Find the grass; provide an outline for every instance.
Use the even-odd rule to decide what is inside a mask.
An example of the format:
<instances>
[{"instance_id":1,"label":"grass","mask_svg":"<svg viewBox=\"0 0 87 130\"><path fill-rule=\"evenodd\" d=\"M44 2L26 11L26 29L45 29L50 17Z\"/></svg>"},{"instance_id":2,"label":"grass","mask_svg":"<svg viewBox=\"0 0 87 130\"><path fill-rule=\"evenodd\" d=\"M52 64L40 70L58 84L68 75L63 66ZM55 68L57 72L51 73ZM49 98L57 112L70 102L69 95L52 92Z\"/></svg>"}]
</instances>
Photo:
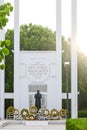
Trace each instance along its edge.
<instances>
[{"instance_id":1,"label":"grass","mask_svg":"<svg viewBox=\"0 0 87 130\"><path fill-rule=\"evenodd\" d=\"M80 118L76 119L68 119L66 122L66 130L87 130L87 118Z\"/></svg>"}]
</instances>

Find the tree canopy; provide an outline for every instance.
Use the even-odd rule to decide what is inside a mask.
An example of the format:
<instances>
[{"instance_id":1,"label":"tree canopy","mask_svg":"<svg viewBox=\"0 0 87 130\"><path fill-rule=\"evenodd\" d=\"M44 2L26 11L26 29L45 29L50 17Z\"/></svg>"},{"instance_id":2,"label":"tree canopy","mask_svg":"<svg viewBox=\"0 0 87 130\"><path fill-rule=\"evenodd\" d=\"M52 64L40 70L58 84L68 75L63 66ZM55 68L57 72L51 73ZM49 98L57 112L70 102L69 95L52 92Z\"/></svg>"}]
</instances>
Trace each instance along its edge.
<instances>
[{"instance_id":1,"label":"tree canopy","mask_svg":"<svg viewBox=\"0 0 87 130\"><path fill-rule=\"evenodd\" d=\"M33 50L31 51L36 50L41 50L39 51L44 50L46 51L47 50L54 50L56 49L56 45L55 40L56 42L56 37L55 32L54 32L51 30L45 27L38 25L34 25L30 24L28 25L24 24L26 25L21 25L20 28L20 50L31 50L29 51ZM13 48L13 44L14 40L13 41L14 37L13 38L14 34L14 31L12 30L7 30L6 35L6 39L7 39L11 40L12 45L11 48Z\"/></svg>"}]
</instances>

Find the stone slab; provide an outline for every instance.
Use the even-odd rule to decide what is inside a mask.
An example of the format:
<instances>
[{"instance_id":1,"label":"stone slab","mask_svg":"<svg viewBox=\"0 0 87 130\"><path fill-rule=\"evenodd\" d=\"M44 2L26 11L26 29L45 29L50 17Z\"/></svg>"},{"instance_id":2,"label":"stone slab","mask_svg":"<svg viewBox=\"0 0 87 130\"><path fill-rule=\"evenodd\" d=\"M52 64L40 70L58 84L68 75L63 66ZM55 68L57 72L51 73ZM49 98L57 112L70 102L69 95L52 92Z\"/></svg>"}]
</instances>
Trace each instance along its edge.
<instances>
[{"instance_id":1,"label":"stone slab","mask_svg":"<svg viewBox=\"0 0 87 130\"><path fill-rule=\"evenodd\" d=\"M8 125L8 121L0 121L0 127L4 127L4 126Z\"/></svg>"},{"instance_id":2,"label":"stone slab","mask_svg":"<svg viewBox=\"0 0 87 130\"><path fill-rule=\"evenodd\" d=\"M48 125L48 121L25 121L25 125L28 126L39 126L37 125L41 126L44 125L42 126L47 126Z\"/></svg>"}]
</instances>

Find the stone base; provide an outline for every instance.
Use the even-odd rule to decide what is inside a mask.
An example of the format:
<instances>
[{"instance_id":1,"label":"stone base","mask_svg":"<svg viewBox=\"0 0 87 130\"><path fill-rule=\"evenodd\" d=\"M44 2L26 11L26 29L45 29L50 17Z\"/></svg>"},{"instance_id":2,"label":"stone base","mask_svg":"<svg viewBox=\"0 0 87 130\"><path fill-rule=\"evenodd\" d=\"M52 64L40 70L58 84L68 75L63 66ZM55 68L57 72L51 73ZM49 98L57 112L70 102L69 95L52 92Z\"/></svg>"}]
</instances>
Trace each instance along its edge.
<instances>
[{"instance_id":1,"label":"stone base","mask_svg":"<svg viewBox=\"0 0 87 130\"><path fill-rule=\"evenodd\" d=\"M0 127L4 127L4 126L8 125L8 121L6 121L2 120L1 122L0 120Z\"/></svg>"},{"instance_id":2,"label":"stone base","mask_svg":"<svg viewBox=\"0 0 87 130\"><path fill-rule=\"evenodd\" d=\"M25 121L25 125L28 126L39 126L37 125L42 126L42 125L47 126L48 125L48 121Z\"/></svg>"}]
</instances>

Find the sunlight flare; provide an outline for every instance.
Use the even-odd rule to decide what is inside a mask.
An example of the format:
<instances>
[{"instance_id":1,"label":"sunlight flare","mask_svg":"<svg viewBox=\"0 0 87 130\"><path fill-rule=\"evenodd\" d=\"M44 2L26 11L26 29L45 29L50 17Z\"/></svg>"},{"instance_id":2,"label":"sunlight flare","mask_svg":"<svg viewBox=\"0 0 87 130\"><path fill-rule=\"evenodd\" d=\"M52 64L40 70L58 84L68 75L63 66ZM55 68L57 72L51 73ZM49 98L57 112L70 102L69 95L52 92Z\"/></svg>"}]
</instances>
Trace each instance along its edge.
<instances>
[{"instance_id":1,"label":"sunlight flare","mask_svg":"<svg viewBox=\"0 0 87 130\"><path fill-rule=\"evenodd\" d=\"M78 46L81 52L83 52L87 57L87 38L86 33L82 33L84 34L80 33L82 34L78 35L77 39L78 43Z\"/></svg>"}]
</instances>

